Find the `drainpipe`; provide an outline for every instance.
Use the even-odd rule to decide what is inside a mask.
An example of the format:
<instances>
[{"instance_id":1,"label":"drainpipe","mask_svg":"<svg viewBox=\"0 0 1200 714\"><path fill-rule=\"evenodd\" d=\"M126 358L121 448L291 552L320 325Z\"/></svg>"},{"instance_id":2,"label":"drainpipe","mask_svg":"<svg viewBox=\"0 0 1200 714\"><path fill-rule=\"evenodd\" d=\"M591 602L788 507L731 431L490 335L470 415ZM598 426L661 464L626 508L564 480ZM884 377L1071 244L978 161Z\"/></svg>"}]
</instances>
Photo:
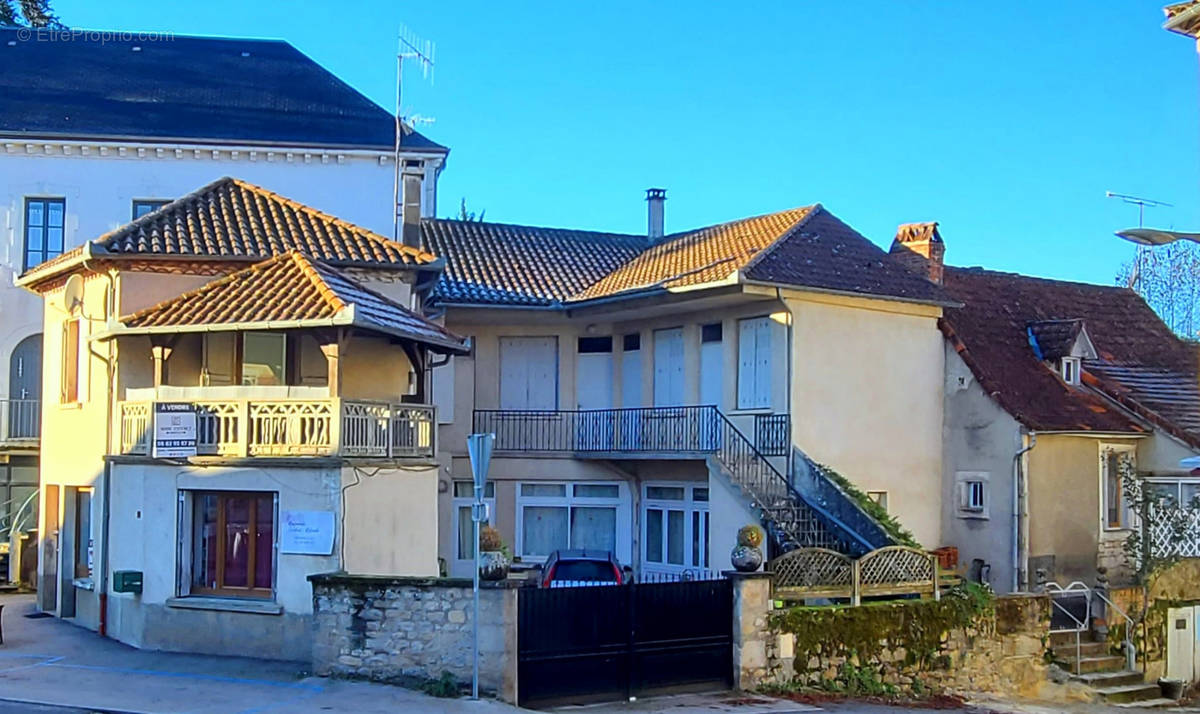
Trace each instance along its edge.
<instances>
[{"instance_id":1,"label":"drainpipe","mask_svg":"<svg viewBox=\"0 0 1200 714\"><path fill-rule=\"evenodd\" d=\"M784 311L788 316L787 325L786 399L786 406L789 421L787 431L788 441L786 451L787 481L794 486L794 474L793 451L794 436L792 430L792 425L794 418L792 398L793 364L794 317L782 296L781 288L776 287L777 300L783 305Z\"/></svg>"},{"instance_id":2,"label":"drainpipe","mask_svg":"<svg viewBox=\"0 0 1200 714\"><path fill-rule=\"evenodd\" d=\"M1022 566L1023 562L1027 562L1028 539L1028 516L1023 512L1026 507L1028 496L1028 487L1024 465L1024 456L1036 446L1037 436L1035 431L1022 436L1024 446L1013 455L1013 481L1012 502L1013 524L1011 543L1012 571L1012 591L1016 592L1026 585L1027 574Z\"/></svg>"},{"instance_id":3,"label":"drainpipe","mask_svg":"<svg viewBox=\"0 0 1200 714\"><path fill-rule=\"evenodd\" d=\"M110 526L111 480L111 465L106 456L111 445L112 433L112 424L115 407L115 384L116 368L113 357L114 341L108 339L106 360L107 386L104 452L102 477L101 546L98 580L93 573L93 583L97 586L99 615L98 634L107 638L108 574ZM109 320L116 312L115 270L110 270L105 273L108 283L105 310L105 320ZM85 260L82 268L96 272L88 264ZM93 354L89 345L88 352L89 357Z\"/></svg>"}]
</instances>

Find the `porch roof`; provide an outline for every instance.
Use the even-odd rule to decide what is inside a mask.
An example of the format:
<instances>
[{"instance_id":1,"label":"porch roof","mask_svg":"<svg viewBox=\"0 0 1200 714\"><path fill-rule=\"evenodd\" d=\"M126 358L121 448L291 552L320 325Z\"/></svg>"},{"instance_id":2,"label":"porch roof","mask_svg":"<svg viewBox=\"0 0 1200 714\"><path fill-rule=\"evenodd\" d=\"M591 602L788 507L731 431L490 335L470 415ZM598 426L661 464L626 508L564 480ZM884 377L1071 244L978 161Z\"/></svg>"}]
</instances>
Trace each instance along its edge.
<instances>
[{"instance_id":1,"label":"porch roof","mask_svg":"<svg viewBox=\"0 0 1200 714\"><path fill-rule=\"evenodd\" d=\"M106 335L317 328L342 326L359 328L424 344L435 352L464 355L468 350L464 339L380 294L364 287L335 268L293 250L211 282L199 288L122 318L122 325Z\"/></svg>"}]
</instances>

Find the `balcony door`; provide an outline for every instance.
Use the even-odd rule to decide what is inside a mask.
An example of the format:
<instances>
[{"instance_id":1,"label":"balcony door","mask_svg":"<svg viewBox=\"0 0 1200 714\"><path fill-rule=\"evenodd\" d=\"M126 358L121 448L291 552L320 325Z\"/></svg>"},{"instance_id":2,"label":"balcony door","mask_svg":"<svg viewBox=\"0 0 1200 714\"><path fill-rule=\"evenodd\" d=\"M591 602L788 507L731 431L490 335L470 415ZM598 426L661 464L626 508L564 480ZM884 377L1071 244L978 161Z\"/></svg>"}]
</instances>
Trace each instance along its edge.
<instances>
[{"instance_id":1,"label":"balcony door","mask_svg":"<svg viewBox=\"0 0 1200 714\"><path fill-rule=\"evenodd\" d=\"M581 411L576 432L577 450L600 451L611 451L613 447L614 415L611 411L613 404L613 338L609 336L597 337L580 337L578 342L576 381L577 409Z\"/></svg>"},{"instance_id":2,"label":"balcony door","mask_svg":"<svg viewBox=\"0 0 1200 714\"><path fill-rule=\"evenodd\" d=\"M659 574L676 576L696 575L709 568L709 491L706 483L652 482L644 485L642 508L642 575L648 579Z\"/></svg>"},{"instance_id":3,"label":"balcony door","mask_svg":"<svg viewBox=\"0 0 1200 714\"><path fill-rule=\"evenodd\" d=\"M39 431L39 403L41 391L41 370L42 334L25 337L13 350L10 361L8 417L7 425L3 435L10 439L28 439L37 438Z\"/></svg>"}]
</instances>

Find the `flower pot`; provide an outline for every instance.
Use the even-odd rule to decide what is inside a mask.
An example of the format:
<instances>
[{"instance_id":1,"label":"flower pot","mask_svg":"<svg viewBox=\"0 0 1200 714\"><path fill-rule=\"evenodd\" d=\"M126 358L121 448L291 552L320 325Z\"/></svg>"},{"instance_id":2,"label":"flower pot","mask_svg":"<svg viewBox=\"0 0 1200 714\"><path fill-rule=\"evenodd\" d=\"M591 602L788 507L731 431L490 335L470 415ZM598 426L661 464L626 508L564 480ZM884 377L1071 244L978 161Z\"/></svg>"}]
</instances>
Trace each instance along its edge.
<instances>
[{"instance_id":1,"label":"flower pot","mask_svg":"<svg viewBox=\"0 0 1200 714\"><path fill-rule=\"evenodd\" d=\"M1184 687L1184 681L1176 679L1159 678L1158 683L1163 698L1176 701L1182 698Z\"/></svg>"},{"instance_id":2,"label":"flower pot","mask_svg":"<svg viewBox=\"0 0 1200 714\"><path fill-rule=\"evenodd\" d=\"M763 554L759 548L743 545L738 545L731 551L731 563L736 570L740 572L754 572L760 567L763 561Z\"/></svg>"},{"instance_id":3,"label":"flower pot","mask_svg":"<svg viewBox=\"0 0 1200 714\"><path fill-rule=\"evenodd\" d=\"M510 563L505 555L502 551L480 551L480 575L481 579L491 581L496 581L505 579L508 575Z\"/></svg>"}]
</instances>

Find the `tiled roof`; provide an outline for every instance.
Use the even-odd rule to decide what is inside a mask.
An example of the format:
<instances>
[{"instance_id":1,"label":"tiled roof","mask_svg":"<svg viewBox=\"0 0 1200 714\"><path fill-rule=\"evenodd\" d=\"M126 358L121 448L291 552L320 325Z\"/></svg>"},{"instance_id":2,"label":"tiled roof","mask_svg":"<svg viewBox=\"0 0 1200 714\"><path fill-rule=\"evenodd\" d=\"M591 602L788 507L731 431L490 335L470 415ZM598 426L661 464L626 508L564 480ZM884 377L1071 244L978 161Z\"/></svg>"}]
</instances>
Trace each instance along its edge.
<instances>
[{"instance_id":1,"label":"tiled roof","mask_svg":"<svg viewBox=\"0 0 1200 714\"><path fill-rule=\"evenodd\" d=\"M716 282L741 274L752 280L899 299L940 303L948 300L936 285L889 260L885 252L817 205L745 219L671 235L651 246L645 236L588 232L513 225L430 219L422 223L424 247L446 260L446 270L433 296L442 303L526 306L557 306L651 289L674 288Z\"/></svg>"},{"instance_id":2,"label":"tiled roof","mask_svg":"<svg viewBox=\"0 0 1200 714\"><path fill-rule=\"evenodd\" d=\"M1194 349L1175 336L1140 297L1129 289L1043 279L979 269L946 267L945 292L964 305L945 310L942 329L987 392L1018 421L1037 431L1081 431L1137 433L1148 432L1147 420L1191 443L1200 445L1200 431L1182 414L1196 398L1197 356ZM1051 366L1037 357L1029 338L1030 324L1076 323L1087 333L1098 354L1098 360L1084 360L1084 386L1068 386ZM1114 398L1142 419L1113 404Z\"/></svg>"},{"instance_id":3,"label":"tiled roof","mask_svg":"<svg viewBox=\"0 0 1200 714\"><path fill-rule=\"evenodd\" d=\"M140 257L215 259L257 261L295 249L316 259L336 265L381 268L405 268L434 263L436 256L391 240L373 232L242 180L224 177L88 243L79 253L72 252L34 268L21 277L24 284L49 276L86 252L91 258Z\"/></svg>"},{"instance_id":4,"label":"tiled roof","mask_svg":"<svg viewBox=\"0 0 1200 714\"><path fill-rule=\"evenodd\" d=\"M185 331L189 328L212 329L223 325L231 329L278 329L282 326L319 327L334 325L355 326L415 340L443 350L460 353L467 351L463 339L385 297L362 286L339 271L296 251L290 251L209 283L199 288L122 318L125 332Z\"/></svg>"},{"instance_id":5,"label":"tiled roof","mask_svg":"<svg viewBox=\"0 0 1200 714\"><path fill-rule=\"evenodd\" d=\"M1027 327L1027 333L1036 352L1044 360L1058 360L1065 356L1069 356L1080 334L1083 330L1083 321L1079 319L1065 319L1061 320L1042 320L1030 322Z\"/></svg>"},{"instance_id":6,"label":"tiled roof","mask_svg":"<svg viewBox=\"0 0 1200 714\"><path fill-rule=\"evenodd\" d=\"M747 279L826 290L841 293L860 294L908 301L944 304L950 301L940 288L922 275L910 271L889 257L886 252L822 207L818 205L803 223L770 250L765 252L744 271Z\"/></svg>"},{"instance_id":7,"label":"tiled roof","mask_svg":"<svg viewBox=\"0 0 1200 714\"><path fill-rule=\"evenodd\" d=\"M129 139L328 148L359 148L388 151L393 148L395 122L391 114L288 43L277 40L174 36L156 41L90 33L69 36L69 41L48 41L20 30L0 28L0 134L91 139ZM412 150L444 152L445 148L414 131L403 138L402 145Z\"/></svg>"},{"instance_id":8,"label":"tiled roof","mask_svg":"<svg viewBox=\"0 0 1200 714\"><path fill-rule=\"evenodd\" d=\"M532 306L547 306L565 302L639 254L646 244L645 236L605 233L467 221L431 219L421 222L425 248L445 260L445 270L435 292L435 298L444 303Z\"/></svg>"},{"instance_id":9,"label":"tiled roof","mask_svg":"<svg viewBox=\"0 0 1200 714\"><path fill-rule=\"evenodd\" d=\"M577 300L604 297L628 291L658 287L667 288L688 286L718 281L732 276L758 254L788 232L814 208L803 207L667 236L589 287L573 296Z\"/></svg>"}]
</instances>

